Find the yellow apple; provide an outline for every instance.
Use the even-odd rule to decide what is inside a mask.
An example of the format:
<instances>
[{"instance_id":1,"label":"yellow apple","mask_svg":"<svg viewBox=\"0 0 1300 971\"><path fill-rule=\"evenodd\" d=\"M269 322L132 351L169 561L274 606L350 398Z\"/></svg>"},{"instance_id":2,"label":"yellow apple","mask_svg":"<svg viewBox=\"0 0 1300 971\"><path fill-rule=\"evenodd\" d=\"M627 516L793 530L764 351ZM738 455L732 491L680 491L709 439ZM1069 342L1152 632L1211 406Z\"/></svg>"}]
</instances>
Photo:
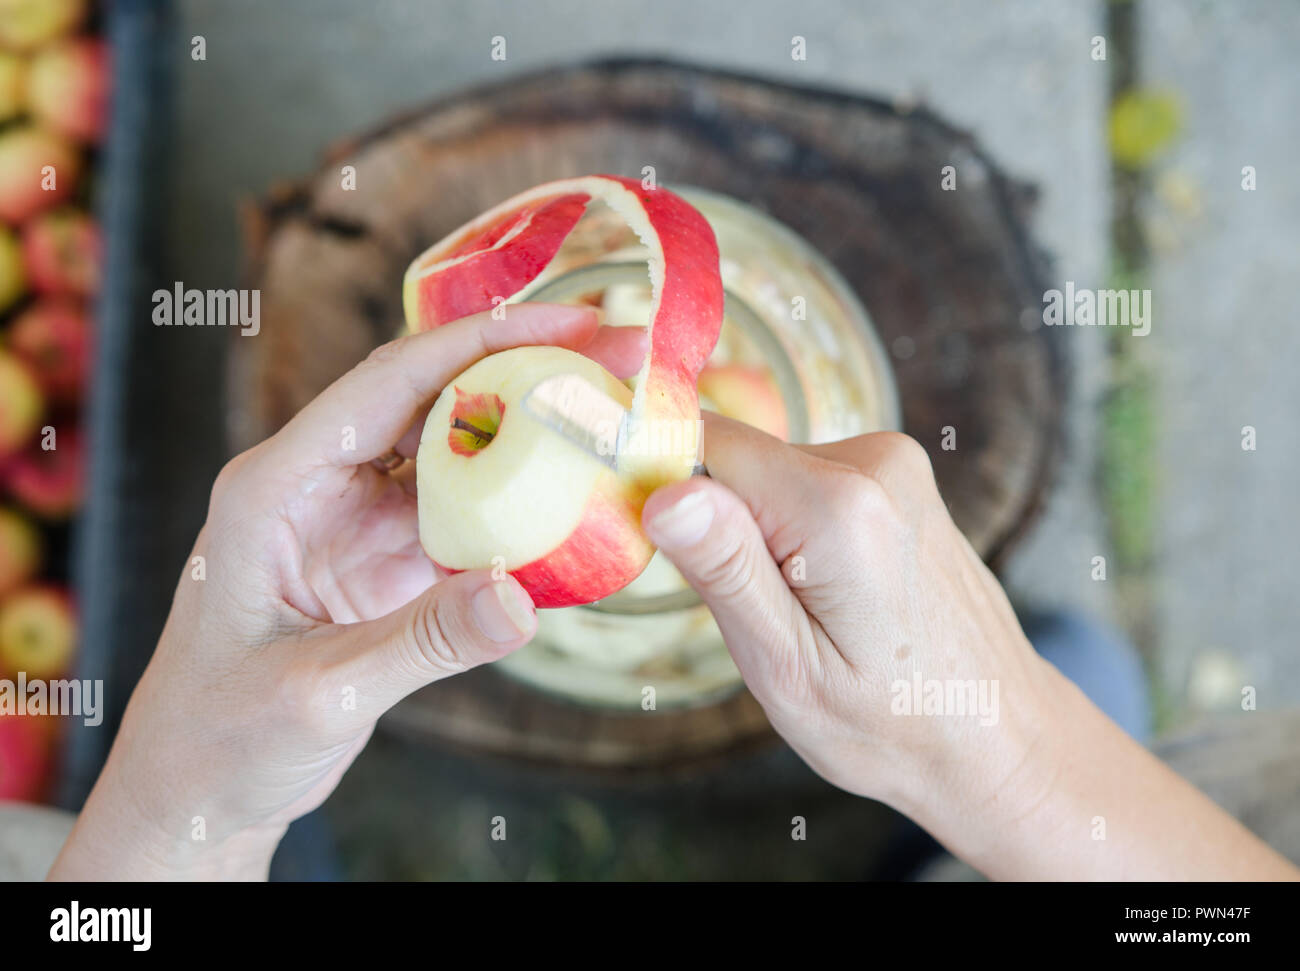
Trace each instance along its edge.
<instances>
[{"instance_id":1,"label":"yellow apple","mask_svg":"<svg viewBox=\"0 0 1300 971\"><path fill-rule=\"evenodd\" d=\"M23 295L26 287L26 275L23 257L18 240L12 231L7 227L0 225L0 312L7 310Z\"/></svg>"},{"instance_id":2,"label":"yellow apple","mask_svg":"<svg viewBox=\"0 0 1300 971\"><path fill-rule=\"evenodd\" d=\"M40 565L42 544L39 531L25 516L12 509L0 507L0 599L31 578Z\"/></svg>"},{"instance_id":3,"label":"yellow apple","mask_svg":"<svg viewBox=\"0 0 1300 971\"><path fill-rule=\"evenodd\" d=\"M0 122L8 121L16 117L22 112L24 103L25 79L27 67L24 59L13 54L0 52Z\"/></svg>"},{"instance_id":4,"label":"yellow apple","mask_svg":"<svg viewBox=\"0 0 1300 971\"><path fill-rule=\"evenodd\" d=\"M23 446L37 428L44 408L43 398L36 378L26 364L8 350L0 350L0 457L6 457Z\"/></svg>"},{"instance_id":5,"label":"yellow apple","mask_svg":"<svg viewBox=\"0 0 1300 971\"><path fill-rule=\"evenodd\" d=\"M0 0L0 49L22 52L30 52L54 40L75 28L86 13L86 0Z\"/></svg>"},{"instance_id":6,"label":"yellow apple","mask_svg":"<svg viewBox=\"0 0 1300 971\"><path fill-rule=\"evenodd\" d=\"M22 671L31 679L45 679L58 677L66 673L76 646L77 625L71 600L63 590L44 586L24 588L8 596L0 606L0 668L12 675Z\"/></svg>"}]
</instances>

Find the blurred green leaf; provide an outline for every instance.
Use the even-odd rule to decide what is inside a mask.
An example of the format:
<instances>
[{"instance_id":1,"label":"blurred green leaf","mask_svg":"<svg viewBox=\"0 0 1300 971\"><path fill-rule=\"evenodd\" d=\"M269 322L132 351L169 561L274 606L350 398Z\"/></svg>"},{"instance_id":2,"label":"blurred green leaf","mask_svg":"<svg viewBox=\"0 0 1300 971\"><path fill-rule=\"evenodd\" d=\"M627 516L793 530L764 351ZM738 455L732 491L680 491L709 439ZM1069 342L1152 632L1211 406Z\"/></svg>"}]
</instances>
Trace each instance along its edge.
<instances>
[{"instance_id":1,"label":"blurred green leaf","mask_svg":"<svg viewBox=\"0 0 1300 971\"><path fill-rule=\"evenodd\" d=\"M1109 130L1111 154L1120 164L1133 169L1144 168L1170 144L1182 128L1182 106L1176 95L1166 92L1133 89L1126 92L1113 104L1110 115Z\"/></svg>"}]
</instances>

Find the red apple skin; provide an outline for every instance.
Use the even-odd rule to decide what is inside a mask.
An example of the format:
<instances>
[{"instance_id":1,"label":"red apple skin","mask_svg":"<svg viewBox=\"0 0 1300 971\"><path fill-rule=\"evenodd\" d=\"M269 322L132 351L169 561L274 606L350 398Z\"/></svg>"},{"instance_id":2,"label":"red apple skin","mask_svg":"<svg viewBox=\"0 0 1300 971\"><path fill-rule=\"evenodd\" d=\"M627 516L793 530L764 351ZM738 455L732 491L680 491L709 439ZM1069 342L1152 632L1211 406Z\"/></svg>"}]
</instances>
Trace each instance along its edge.
<instances>
[{"instance_id":1,"label":"red apple skin","mask_svg":"<svg viewBox=\"0 0 1300 971\"><path fill-rule=\"evenodd\" d=\"M50 777L50 741L48 728L43 724L48 718L40 716L6 714L0 716L0 801L18 801L35 802L41 800Z\"/></svg>"},{"instance_id":2,"label":"red apple skin","mask_svg":"<svg viewBox=\"0 0 1300 971\"><path fill-rule=\"evenodd\" d=\"M91 328L87 313L78 302L67 299L52 298L38 302L22 312L13 323L10 335L10 344L14 352L30 366L48 399L59 404L74 403L79 400L87 383L91 362Z\"/></svg>"},{"instance_id":3,"label":"red apple skin","mask_svg":"<svg viewBox=\"0 0 1300 971\"><path fill-rule=\"evenodd\" d=\"M28 283L37 293L88 298L98 293L102 269L102 241L96 222L87 214L71 209L61 209L36 216L24 227L22 237L22 260Z\"/></svg>"},{"instance_id":4,"label":"red apple skin","mask_svg":"<svg viewBox=\"0 0 1300 971\"><path fill-rule=\"evenodd\" d=\"M503 214L484 226L475 221L459 238L447 241L447 250L437 253L436 261L461 259L458 265L417 282L413 294L416 317L411 323L414 329L423 330L493 307L493 299L509 297L523 288L545 269L584 213L589 198L584 194L566 193Z\"/></svg>"},{"instance_id":5,"label":"red apple skin","mask_svg":"<svg viewBox=\"0 0 1300 971\"><path fill-rule=\"evenodd\" d=\"M0 226L0 313L6 311L24 295L27 285L27 277L21 248L17 237L7 226Z\"/></svg>"},{"instance_id":6,"label":"red apple skin","mask_svg":"<svg viewBox=\"0 0 1300 971\"><path fill-rule=\"evenodd\" d=\"M558 547L545 556L509 572L529 594L537 608L555 608L592 603L624 588L644 571L655 550L637 524L641 505L615 490L595 494L576 530ZM448 575L461 571L435 564Z\"/></svg>"},{"instance_id":7,"label":"red apple skin","mask_svg":"<svg viewBox=\"0 0 1300 971\"><path fill-rule=\"evenodd\" d=\"M33 51L74 30L84 18L87 8L87 0L4 0L0 5L0 49L21 53Z\"/></svg>"},{"instance_id":8,"label":"red apple skin","mask_svg":"<svg viewBox=\"0 0 1300 971\"><path fill-rule=\"evenodd\" d=\"M0 606L0 667L11 679L21 670L30 679L48 679L61 677L68 672L77 644L77 617L71 596L62 588L46 585L25 587L9 595Z\"/></svg>"},{"instance_id":9,"label":"red apple skin","mask_svg":"<svg viewBox=\"0 0 1300 971\"><path fill-rule=\"evenodd\" d=\"M83 38L70 39L42 50L32 59L26 80L27 102L33 117L50 129L76 141L94 143L101 141L108 118L109 58L107 45L97 39Z\"/></svg>"},{"instance_id":10,"label":"red apple skin","mask_svg":"<svg viewBox=\"0 0 1300 971\"><path fill-rule=\"evenodd\" d=\"M712 400L722 415L745 423L787 442L789 434L787 413L779 392L772 378L764 369L736 364L706 366L700 375L698 387L701 394Z\"/></svg>"},{"instance_id":11,"label":"red apple skin","mask_svg":"<svg viewBox=\"0 0 1300 971\"><path fill-rule=\"evenodd\" d=\"M81 157L75 147L57 134L35 126L24 125L0 131L0 219L12 225L21 225L37 213L65 201L73 195L82 167ZM42 185L45 166L53 166L55 187L47 190Z\"/></svg>"},{"instance_id":12,"label":"red apple skin","mask_svg":"<svg viewBox=\"0 0 1300 971\"><path fill-rule=\"evenodd\" d=\"M42 542L40 533L32 522L15 509L0 507L0 600L25 583L39 570L42 558Z\"/></svg>"},{"instance_id":13,"label":"red apple skin","mask_svg":"<svg viewBox=\"0 0 1300 971\"><path fill-rule=\"evenodd\" d=\"M528 591L536 606L542 608L562 607L591 603L622 589L643 572L655 550L639 526L640 511L645 499L643 494L630 494L623 484L612 483L610 488L594 493L577 528L563 543L544 557L511 571L511 575Z\"/></svg>"},{"instance_id":14,"label":"red apple skin","mask_svg":"<svg viewBox=\"0 0 1300 971\"><path fill-rule=\"evenodd\" d=\"M0 350L0 459L10 456L23 446L30 438L38 425L45 406L39 383L28 364L15 355L5 350Z\"/></svg>"},{"instance_id":15,"label":"red apple skin","mask_svg":"<svg viewBox=\"0 0 1300 971\"><path fill-rule=\"evenodd\" d=\"M3 475L5 486L16 501L32 513L49 520L64 520L81 506L84 486L84 443L79 430L69 427L56 428L55 449L43 450L37 441L25 451L13 457L6 463Z\"/></svg>"}]
</instances>

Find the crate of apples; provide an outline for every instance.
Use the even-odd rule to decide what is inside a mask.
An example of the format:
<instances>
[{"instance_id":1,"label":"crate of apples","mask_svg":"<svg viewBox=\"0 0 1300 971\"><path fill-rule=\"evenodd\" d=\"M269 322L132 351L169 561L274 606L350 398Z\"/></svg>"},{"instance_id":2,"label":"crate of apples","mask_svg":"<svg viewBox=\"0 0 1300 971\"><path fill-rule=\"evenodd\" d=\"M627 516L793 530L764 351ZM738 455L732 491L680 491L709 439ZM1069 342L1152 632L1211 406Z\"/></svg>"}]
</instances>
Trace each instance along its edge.
<instances>
[{"instance_id":1,"label":"crate of apples","mask_svg":"<svg viewBox=\"0 0 1300 971\"><path fill-rule=\"evenodd\" d=\"M0 799L38 800L47 793L58 719L15 712L2 698L12 698L18 681L70 677L78 639L75 602L67 586L68 526L83 502L85 456L81 417L92 362L94 302L102 280L102 243L93 211L93 179L108 118L110 79L108 46L96 30L100 13L89 0L4 0L0 5L0 680L14 686L0 696Z\"/></svg>"}]
</instances>

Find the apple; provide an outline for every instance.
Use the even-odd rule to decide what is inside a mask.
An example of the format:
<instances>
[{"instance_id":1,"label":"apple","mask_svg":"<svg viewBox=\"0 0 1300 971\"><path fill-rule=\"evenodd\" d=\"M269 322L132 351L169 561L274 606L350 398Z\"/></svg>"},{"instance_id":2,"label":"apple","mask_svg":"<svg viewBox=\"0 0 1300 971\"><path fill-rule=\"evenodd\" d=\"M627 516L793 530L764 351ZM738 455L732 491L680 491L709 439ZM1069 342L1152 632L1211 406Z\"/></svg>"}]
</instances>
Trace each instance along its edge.
<instances>
[{"instance_id":1,"label":"apple","mask_svg":"<svg viewBox=\"0 0 1300 971\"><path fill-rule=\"evenodd\" d=\"M25 100L24 94L25 88L26 64L23 58L0 51L0 122L6 122L16 117L22 112Z\"/></svg>"},{"instance_id":2,"label":"apple","mask_svg":"<svg viewBox=\"0 0 1300 971\"><path fill-rule=\"evenodd\" d=\"M7 456L23 445L36 429L43 412L44 404L39 385L27 364L6 350L0 350L0 457Z\"/></svg>"},{"instance_id":3,"label":"apple","mask_svg":"<svg viewBox=\"0 0 1300 971\"><path fill-rule=\"evenodd\" d=\"M25 124L0 131L0 220L19 226L34 214L72 197L81 169L81 158L75 147L60 136L44 129Z\"/></svg>"},{"instance_id":4,"label":"apple","mask_svg":"<svg viewBox=\"0 0 1300 971\"><path fill-rule=\"evenodd\" d=\"M36 216L24 227L22 235L22 257L27 277L34 290L43 293L90 297L98 292L101 277L102 245L96 221L86 214L73 209L61 209Z\"/></svg>"},{"instance_id":5,"label":"apple","mask_svg":"<svg viewBox=\"0 0 1300 971\"><path fill-rule=\"evenodd\" d=\"M416 258L405 275L402 297L410 330L427 330L512 299L544 272L593 200L604 204L633 230L646 248L651 292L647 355L631 391L603 368L569 350L540 347L518 348L487 357L455 379L430 412L416 458L422 546L431 559L446 570L505 566L543 608L591 602L621 589L642 571L654 550L639 525L643 501L655 487L689 476L697 458L699 409L695 382L717 340L722 321L723 297L716 240L706 219L671 191L617 176L590 176L537 186L481 215ZM619 456L617 471L535 422L521 407L522 396L544 378L561 373L579 374L629 408L630 446Z\"/></svg>"},{"instance_id":6,"label":"apple","mask_svg":"<svg viewBox=\"0 0 1300 971\"><path fill-rule=\"evenodd\" d=\"M534 419L523 407L523 398L541 380L559 374L579 374L628 407L633 393L601 366L575 352L556 347L521 347L490 355L461 374L439 398L425 423L417 460L421 544L439 566L450 572L499 564L521 583L540 607L590 602L626 585L643 571L654 550L639 526L639 515L648 491ZM445 505L448 496L472 497L451 510Z\"/></svg>"},{"instance_id":7,"label":"apple","mask_svg":"<svg viewBox=\"0 0 1300 971\"><path fill-rule=\"evenodd\" d=\"M763 368L732 363L706 366L701 372L698 383L699 392L722 415L739 420L783 440L788 440L789 431L786 409L778 389L769 372Z\"/></svg>"},{"instance_id":8,"label":"apple","mask_svg":"<svg viewBox=\"0 0 1300 971\"><path fill-rule=\"evenodd\" d=\"M87 314L80 304L70 299L48 298L37 302L23 311L14 321L10 334L10 347L31 367L48 399L58 403L74 403L80 398L86 385L90 367L90 327Z\"/></svg>"},{"instance_id":9,"label":"apple","mask_svg":"<svg viewBox=\"0 0 1300 971\"><path fill-rule=\"evenodd\" d=\"M0 0L0 49L21 52L30 52L73 30L83 19L87 7L86 0Z\"/></svg>"},{"instance_id":10,"label":"apple","mask_svg":"<svg viewBox=\"0 0 1300 971\"><path fill-rule=\"evenodd\" d=\"M26 287L26 276L23 258L17 238L8 227L0 226L0 314L6 310L22 297Z\"/></svg>"},{"instance_id":11,"label":"apple","mask_svg":"<svg viewBox=\"0 0 1300 971\"><path fill-rule=\"evenodd\" d=\"M26 517L14 509L0 507L0 599L27 581L39 570L42 554L41 534Z\"/></svg>"},{"instance_id":12,"label":"apple","mask_svg":"<svg viewBox=\"0 0 1300 971\"><path fill-rule=\"evenodd\" d=\"M50 776L50 734L45 722L50 721L47 717L4 713L0 718L0 801L36 801L41 798Z\"/></svg>"},{"instance_id":13,"label":"apple","mask_svg":"<svg viewBox=\"0 0 1300 971\"><path fill-rule=\"evenodd\" d=\"M42 50L32 59L26 80L27 104L33 116L50 129L78 141L94 143L102 138L107 122L109 82L108 47L103 41L90 38L72 38Z\"/></svg>"},{"instance_id":14,"label":"apple","mask_svg":"<svg viewBox=\"0 0 1300 971\"><path fill-rule=\"evenodd\" d=\"M82 501L84 486L84 443L79 430L71 426L55 429L54 448L43 449L44 438L8 460L3 471L4 484L15 500L32 512L44 518L54 520L66 518L78 509Z\"/></svg>"},{"instance_id":15,"label":"apple","mask_svg":"<svg viewBox=\"0 0 1300 971\"><path fill-rule=\"evenodd\" d=\"M76 648L77 638L77 621L71 598L64 590L50 586L30 586L11 594L0 605L0 668L10 676L24 671L29 679L52 679L66 674Z\"/></svg>"}]
</instances>

